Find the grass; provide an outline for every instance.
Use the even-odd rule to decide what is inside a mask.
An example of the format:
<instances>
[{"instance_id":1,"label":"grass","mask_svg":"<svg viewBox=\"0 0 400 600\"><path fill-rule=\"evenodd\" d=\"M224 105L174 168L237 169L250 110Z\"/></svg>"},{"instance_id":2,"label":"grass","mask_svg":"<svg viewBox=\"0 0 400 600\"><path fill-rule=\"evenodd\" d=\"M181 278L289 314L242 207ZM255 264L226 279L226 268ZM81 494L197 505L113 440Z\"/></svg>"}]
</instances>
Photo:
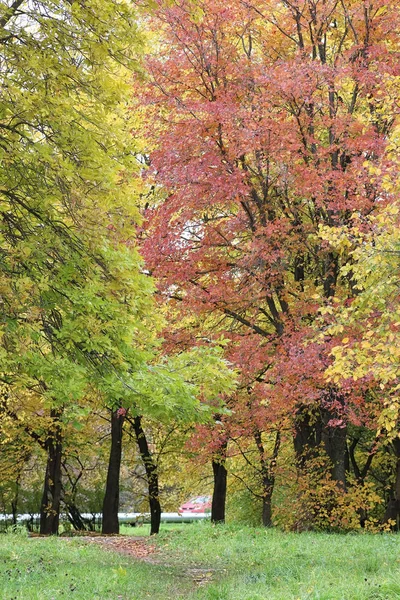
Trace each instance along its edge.
<instances>
[{"instance_id":1,"label":"grass","mask_svg":"<svg viewBox=\"0 0 400 600\"><path fill-rule=\"evenodd\" d=\"M183 568L197 567L212 568L214 572L214 581L209 585L199 589L193 597L197 600L400 600L400 538L396 535L350 534L346 535L309 533L293 534L247 527L215 527L201 523L175 533L162 533L159 540L173 564L179 562Z\"/></svg>"},{"instance_id":2,"label":"grass","mask_svg":"<svg viewBox=\"0 0 400 600\"><path fill-rule=\"evenodd\" d=\"M120 527L120 534L130 536L142 536L146 537L150 535L150 524L146 524L140 525L133 527L129 525L122 524ZM162 523L161 528L162 532L169 532L177 530L181 530L187 528L190 530L194 523L187 522L189 523Z\"/></svg>"},{"instance_id":3,"label":"grass","mask_svg":"<svg viewBox=\"0 0 400 600\"><path fill-rule=\"evenodd\" d=\"M171 568L140 563L126 556L106 551L94 545L88 544L78 538L30 538L20 535L5 534L0 536L0 600L149 600L161 600L186 597L193 586L192 582L183 580Z\"/></svg>"},{"instance_id":4,"label":"grass","mask_svg":"<svg viewBox=\"0 0 400 600\"><path fill-rule=\"evenodd\" d=\"M396 535L317 534L313 533L291 534L248 527L220 526L214 527L208 523L195 523L189 526L164 528L157 541L160 552L157 556L157 564L140 563L128 557L107 552L96 546L87 545L81 539L29 539L20 535L0 535L0 598L4 600L58 600L64 598L80 600L142 600L148 598L154 600L182 598L193 600L400 600L400 538ZM133 529L133 535L142 535L141 529Z\"/></svg>"}]
</instances>

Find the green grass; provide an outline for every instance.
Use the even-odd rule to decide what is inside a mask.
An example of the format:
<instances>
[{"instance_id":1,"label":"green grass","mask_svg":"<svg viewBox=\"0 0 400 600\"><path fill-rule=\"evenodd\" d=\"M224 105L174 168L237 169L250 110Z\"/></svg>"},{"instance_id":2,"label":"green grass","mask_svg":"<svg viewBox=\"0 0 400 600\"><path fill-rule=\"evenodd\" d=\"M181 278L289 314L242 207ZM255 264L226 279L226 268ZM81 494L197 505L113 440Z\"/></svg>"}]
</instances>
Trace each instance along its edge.
<instances>
[{"instance_id":1,"label":"green grass","mask_svg":"<svg viewBox=\"0 0 400 600\"><path fill-rule=\"evenodd\" d=\"M400 600L400 538L396 535L315 534L311 533L293 534L247 527L220 526L214 527L208 523L196 523L189 526L164 528L157 541L159 548L156 564L140 563L128 557L103 550L96 545L90 545L79 539L28 539L20 535L0 535L0 598L6 600L58 600L64 598L80 600L165 600L179 598L194 600ZM133 529L132 534L137 535L143 532L139 529Z\"/></svg>"},{"instance_id":2,"label":"green grass","mask_svg":"<svg viewBox=\"0 0 400 600\"><path fill-rule=\"evenodd\" d=\"M150 535L150 524L146 524L140 525L133 527L129 525L123 524L120 527L120 535L137 536L142 536L146 537ZM187 528L191 528L194 524L189 522L190 523L162 523L161 528L162 532L169 532L177 530L181 530Z\"/></svg>"},{"instance_id":3,"label":"green grass","mask_svg":"<svg viewBox=\"0 0 400 600\"><path fill-rule=\"evenodd\" d=\"M350 535L303 533L293 534L247 527L215 527L200 522L189 529L182 529L178 532L161 534L159 543L168 547L163 550L173 564L179 562L183 568L197 567L212 568L214 572L213 583L200 589L191 597L201 600L400 600L400 538L395 535Z\"/></svg>"},{"instance_id":4,"label":"green grass","mask_svg":"<svg viewBox=\"0 0 400 600\"><path fill-rule=\"evenodd\" d=\"M103 550L96 545L89 544L78 538L27 538L26 536L5 534L0 536L0 600L148 600L164 600L168 598L186 598L193 586L193 582L184 580L176 574L172 568L137 562L126 556Z\"/></svg>"}]
</instances>

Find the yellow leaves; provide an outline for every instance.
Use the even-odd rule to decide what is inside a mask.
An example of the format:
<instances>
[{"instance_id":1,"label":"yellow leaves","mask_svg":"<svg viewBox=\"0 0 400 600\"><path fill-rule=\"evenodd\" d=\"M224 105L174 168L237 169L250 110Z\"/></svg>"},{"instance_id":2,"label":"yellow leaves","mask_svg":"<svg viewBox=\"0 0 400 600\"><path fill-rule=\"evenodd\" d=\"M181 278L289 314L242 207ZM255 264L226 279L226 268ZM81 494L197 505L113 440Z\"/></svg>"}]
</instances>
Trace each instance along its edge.
<instances>
[{"instance_id":1,"label":"yellow leaves","mask_svg":"<svg viewBox=\"0 0 400 600\"><path fill-rule=\"evenodd\" d=\"M346 229L339 227L332 227L320 225L318 232L319 233L319 237L326 241L328 241L335 251L342 255L348 252L353 248L354 244L355 233L353 230L351 240Z\"/></svg>"},{"instance_id":2,"label":"yellow leaves","mask_svg":"<svg viewBox=\"0 0 400 600\"><path fill-rule=\"evenodd\" d=\"M298 527L299 523L305 529L310 528L329 531L336 529L350 531L358 531L360 527L359 510L375 513L377 505L381 504L382 500L377 491L375 484L367 481L362 485L350 477L348 489L344 490L333 480L329 470L329 463L326 458L320 457L309 462L309 469L301 473L292 492L294 500L293 504L287 501L275 509L279 525L285 528ZM380 523L373 523L369 517L367 527L371 530L378 530Z\"/></svg>"},{"instance_id":3,"label":"yellow leaves","mask_svg":"<svg viewBox=\"0 0 400 600\"><path fill-rule=\"evenodd\" d=\"M366 349L372 348L371 347L371 343L368 341L362 341L361 344L361 348Z\"/></svg>"},{"instance_id":4,"label":"yellow leaves","mask_svg":"<svg viewBox=\"0 0 400 600\"><path fill-rule=\"evenodd\" d=\"M370 164L369 169L369 173L372 175L378 175L378 176L382 174L382 170L381 169Z\"/></svg>"},{"instance_id":5,"label":"yellow leaves","mask_svg":"<svg viewBox=\"0 0 400 600\"><path fill-rule=\"evenodd\" d=\"M399 335L396 329L400 325L399 310L399 270L400 230L399 223L400 203L397 199L385 207L380 208L369 219L368 227L363 229L358 227L359 215L354 213L351 227L320 228L320 236L339 252L348 245L343 242L343 237L353 244L349 252L350 260L341 271L342 277L351 277L353 289L357 290L350 304L345 306L332 302L330 306L321 310L321 315L331 315L335 322L326 329L329 335L337 336L344 332L352 335L344 335L339 345L332 349L333 364L326 371L326 378L337 385L346 379L358 380L369 376L381 390L380 400L394 393L396 381L400 374L400 352ZM378 426L392 436L396 430L399 416L397 406L389 404L383 408L379 418ZM371 165L366 161L366 165L376 177L383 175L378 167Z\"/></svg>"},{"instance_id":6,"label":"yellow leaves","mask_svg":"<svg viewBox=\"0 0 400 600\"><path fill-rule=\"evenodd\" d=\"M334 310L332 306L328 305L324 306L319 309L319 313L322 315L332 315L334 314Z\"/></svg>"},{"instance_id":7,"label":"yellow leaves","mask_svg":"<svg viewBox=\"0 0 400 600\"><path fill-rule=\"evenodd\" d=\"M335 336L340 334L343 333L344 329L344 328L343 324L339 323L336 323L329 327L329 334ZM322 336L322 339L325 339L325 332Z\"/></svg>"},{"instance_id":8,"label":"yellow leaves","mask_svg":"<svg viewBox=\"0 0 400 600\"><path fill-rule=\"evenodd\" d=\"M203 9L199 6L195 4L194 4L192 9L191 10L190 16L193 23L198 24L204 19L205 15L205 13Z\"/></svg>"},{"instance_id":9,"label":"yellow leaves","mask_svg":"<svg viewBox=\"0 0 400 600\"><path fill-rule=\"evenodd\" d=\"M399 415L399 406L398 401L387 401L378 419L379 432L385 430L389 438L395 437L398 435L397 426Z\"/></svg>"}]
</instances>

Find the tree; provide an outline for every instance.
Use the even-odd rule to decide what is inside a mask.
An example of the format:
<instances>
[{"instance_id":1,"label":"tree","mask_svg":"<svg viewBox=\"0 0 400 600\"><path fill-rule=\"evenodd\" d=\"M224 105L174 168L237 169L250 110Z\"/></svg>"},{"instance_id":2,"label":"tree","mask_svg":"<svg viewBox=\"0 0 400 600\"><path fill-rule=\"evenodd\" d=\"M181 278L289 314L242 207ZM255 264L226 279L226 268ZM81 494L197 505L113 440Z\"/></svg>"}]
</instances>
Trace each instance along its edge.
<instances>
[{"instance_id":1,"label":"tree","mask_svg":"<svg viewBox=\"0 0 400 600\"><path fill-rule=\"evenodd\" d=\"M192 411L185 413L180 410L174 416L172 422L177 426L185 423L192 424L207 422L213 419L212 414L216 407L223 409L222 396L232 391L235 386L236 380L235 375L221 358L221 348L214 348L195 347L188 351L169 356L170 369L184 374L186 385L195 398L201 399L201 403L197 407L197 411ZM148 497L151 519L151 535L159 532L161 513L161 507L159 499L159 471L158 464L154 458L144 429L141 415L136 415L133 420L128 419L132 426L146 474L148 489ZM179 399L179 393L175 392L174 396ZM171 417L167 420L171 425Z\"/></svg>"},{"instance_id":2,"label":"tree","mask_svg":"<svg viewBox=\"0 0 400 600\"><path fill-rule=\"evenodd\" d=\"M400 323L398 278L400 245L398 200L391 203L366 220L361 221L355 216L351 227L323 233L335 249L349 253L351 259L347 267L342 269L342 276L351 278L355 292L354 297L350 303L336 307L330 331L341 342L332 349L334 361L327 370L328 379L345 388L357 385L372 390L369 405L369 427L374 433L375 443L370 455L369 465L379 447L388 448L395 456L393 485L387 504L384 521L392 520L397 523L400 513L400 463L398 390L400 373L399 366L399 349L395 342ZM397 184L388 172L386 187L396 189Z\"/></svg>"},{"instance_id":3,"label":"tree","mask_svg":"<svg viewBox=\"0 0 400 600\"><path fill-rule=\"evenodd\" d=\"M155 318L150 328L152 283L141 270L141 259L126 237L126 226L136 219L134 169L136 164L134 139L130 136L131 122L126 106L130 91L128 80L142 43L132 7L112 1L79 3L42 1L3 4L0 17L2 56L0 71L2 90L0 101L0 157L3 167L0 177L1 218L1 261L0 284L2 292L1 317L2 326L1 377L12 391L4 399L3 410L23 416L23 407L19 403L22 393L27 390L36 394L39 404L36 411L48 413L47 429L36 435L48 457L42 504L41 533L57 533L61 492L61 469L65 423L74 419L82 408L77 402L95 390L111 407L117 405L134 390L134 377L140 391L140 380L155 347Z\"/></svg>"},{"instance_id":4,"label":"tree","mask_svg":"<svg viewBox=\"0 0 400 600\"><path fill-rule=\"evenodd\" d=\"M304 468L322 444L331 461L332 476L344 490L346 486L346 430L351 397L323 379L334 343L328 335L321 346L315 340L315 313L319 305L330 305L336 295L350 295L351 287L346 282L338 289L338 273L344 258L319 239L319 228L350 224L352 212L368 215L386 195L379 176L372 182L369 170L387 160L383 153L392 124L392 107L388 100L384 110L380 98L397 67L393 24L398 22L398 8L393 4L328 0L324 2L235 2L231 4L211 0L195 4L187 2L172 6L160 2L152 27L160 32L157 52L148 57L149 82L139 101L146 102L149 125L145 130L155 147L150 156L150 177L165 190L164 196L146 205L143 250L146 262L163 293L182 315L218 316L217 336L223 331L229 342L225 354L241 371L240 386L251 405L267 405L264 424L258 417L257 438L279 419L291 417L298 468ZM254 422L246 435L254 435Z\"/></svg>"},{"instance_id":5,"label":"tree","mask_svg":"<svg viewBox=\"0 0 400 600\"><path fill-rule=\"evenodd\" d=\"M356 381L372 377L380 387L381 408L376 425L376 429L383 428L390 436L396 431L398 416L398 408L394 399L398 391L399 369L399 349L395 343L397 329L400 325L398 279L400 246L398 201L394 200L391 204L381 209L378 213L367 220L368 227L354 219L352 228L330 232L329 241L333 246L348 251L352 259L342 271L342 276L351 276L355 290L355 295L351 302L337 310L331 328L332 334L342 336L341 344L333 348L332 352L335 360L327 372L328 377L337 383L351 379Z\"/></svg>"}]
</instances>

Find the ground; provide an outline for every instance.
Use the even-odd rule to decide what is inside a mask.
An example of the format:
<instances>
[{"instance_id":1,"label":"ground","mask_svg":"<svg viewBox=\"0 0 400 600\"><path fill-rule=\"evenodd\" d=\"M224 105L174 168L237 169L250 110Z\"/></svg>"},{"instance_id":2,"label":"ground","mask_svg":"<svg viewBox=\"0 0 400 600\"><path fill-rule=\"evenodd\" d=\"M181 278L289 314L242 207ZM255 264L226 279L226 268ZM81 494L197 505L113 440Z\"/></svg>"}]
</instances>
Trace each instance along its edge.
<instances>
[{"instance_id":1,"label":"ground","mask_svg":"<svg viewBox=\"0 0 400 600\"><path fill-rule=\"evenodd\" d=\"M349 535L314 533L293 534L259 528L231 526L217 526L201 523L163 531L159 537L125 536L118 537L87 536L83 538L46 538L28 539L26 534L0 536L0 576L2 600L90 600L173 600L181 598L187 600L400 600L400 536L393 534L353 534Z\"/></svg>"}]
</instances>

